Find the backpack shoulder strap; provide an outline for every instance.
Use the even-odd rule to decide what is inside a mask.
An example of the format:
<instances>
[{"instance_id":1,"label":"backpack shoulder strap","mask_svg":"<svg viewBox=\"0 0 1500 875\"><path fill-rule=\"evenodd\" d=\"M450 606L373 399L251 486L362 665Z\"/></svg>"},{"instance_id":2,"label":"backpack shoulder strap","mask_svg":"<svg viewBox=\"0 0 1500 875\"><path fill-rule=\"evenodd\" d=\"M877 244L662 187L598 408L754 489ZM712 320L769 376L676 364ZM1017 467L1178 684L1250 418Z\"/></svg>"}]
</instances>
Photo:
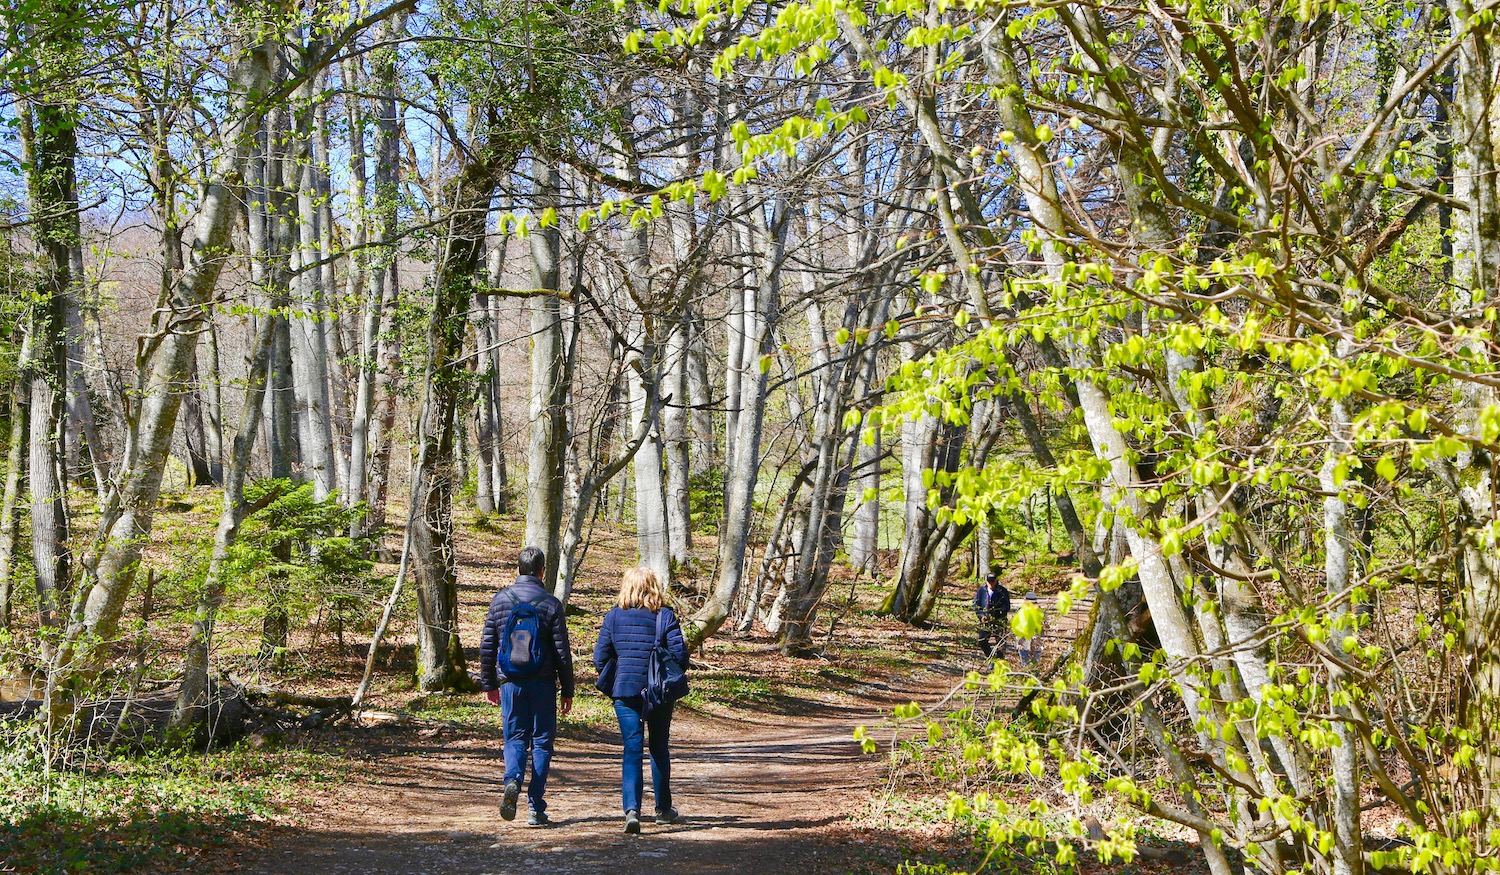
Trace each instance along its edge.
<instances>
[{"instance_id":1,"label":"backpack shoulder strap","mask_svg":"<svg viewBox=\"0 0 1500 875\"><path fill-rule=\"evenodd\" d=\"M657 643L665 644L666 618L669 608L663 607L656 612L656 632L655 637Z\"/></svg>"}]
</instances>

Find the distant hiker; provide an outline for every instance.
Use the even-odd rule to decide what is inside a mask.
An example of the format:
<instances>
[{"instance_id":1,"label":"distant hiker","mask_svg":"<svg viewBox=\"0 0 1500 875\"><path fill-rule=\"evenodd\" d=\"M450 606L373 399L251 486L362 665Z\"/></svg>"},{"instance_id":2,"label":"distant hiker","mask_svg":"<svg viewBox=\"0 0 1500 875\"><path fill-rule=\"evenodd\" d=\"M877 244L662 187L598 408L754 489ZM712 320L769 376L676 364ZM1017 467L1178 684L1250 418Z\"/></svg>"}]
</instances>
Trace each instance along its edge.
<instances>
[{"instance_id":1,"label":"distant hiker","mask_svg":"<svg viewBox=\"0 0 1500 875\"><path fill-rule=\"evenodd\" d=\"M481 640L482 686L490 703L502 706L504 731L504 791L499 811L503 820L514 819L526 764L530 762L528 797L531 826L548 825L544 795L559 713L565 716L571 709L576 684L563 604L545 589L542 582L546 559L542 549L526 546L519 555L519 579L498 591L491 601Z\"/></svg>"},{"instance_id":2,"label":"distant hiker","mask_svg":"<svg viewBox=\"0 0 1500 875\"><path fill-rule=\"evenodd\" d=\"M641 566L625 571L616 605L606 614L592 657L600 678L595 687L612 699L623 741L622 794L626 834L639 833L643 786L643 737L648 734L656 824L667 825L678 820L678 812L673 808L670 786L669 734L674 701L687 693L688 653L679 620L666 604L667 594L654 572Z\"/></svg>"},{"instance_id":3,"label":"distant hiker","mask_svg":"<svg viewBox=\"0 0 1500 875\"><path fill-rule=\"evenodd\" d=\"M1017 647L1021 663L1023 667L1035 666L1040 664L1042 653L1042 632L1040 628L1034 636L1019 640ZM1028 591L1025 596L1026 603L1040 610L1037 594L1033 591Z\"/></svg>"},{"instance_id":4,"label":"distant hiker","mask_svg":"<svg viewBox=\"0 0 1500 875\"><path fill-rule=\"evenodd\" d=\"M1010 611L1010 592L1000 581L997 573L993 570L987 575L985 583L978 588L973 599L973 606L978 622L978 638L979 648L986 658L1002 657L1007 633L1008 615Z\"/></svg>"}]
</instances>

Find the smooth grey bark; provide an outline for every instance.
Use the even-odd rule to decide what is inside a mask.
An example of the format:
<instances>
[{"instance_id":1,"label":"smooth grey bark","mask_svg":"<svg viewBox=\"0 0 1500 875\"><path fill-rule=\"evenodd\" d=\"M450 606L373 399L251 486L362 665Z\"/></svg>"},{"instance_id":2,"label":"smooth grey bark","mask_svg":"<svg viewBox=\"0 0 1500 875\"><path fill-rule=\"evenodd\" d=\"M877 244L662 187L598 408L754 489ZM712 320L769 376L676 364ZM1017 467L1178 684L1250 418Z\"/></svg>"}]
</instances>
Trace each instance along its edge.
<instances>
[{"instance_id":1,"label":"smooth grey bark","mask_svg":"<svg viewBox=\"0 0 1500 875\"><path fill-rule=\"evenodd\" d=\"M183 409L180 419L182 435L187 454L187 468L190 485L194 486L218 484L211 466L211 450L202 394L206 387L195 361L190 380L191 386L185 395Z\"/></svg>"},{"instance_id":2,"label":"smooth grey bark","mask_svg":"<svg viewBox=\"0 0 1500 875\"><path fill-rule=\"evenodd\" d=\"M527 299L531 328L531 379L527 465L527 502L525 544L543 549L548 558L545 584L549 590L556 590L563 507L564 468L567 440L564 408L568 385L560 297L561 231L555 226L534 230L530 236L534 286L538 293ZM560 177L556 165L533 157L533 168L536 179L535 208L538 213L547 206L555 205L560 195Z\"/></svg>"},{"instance_id":3,"label":"smooth grey bark","mask_svg":"<svg viewBox=\"0 0 1500 875\"><path fill-rule=\"evenodd\" d=\"M207 354L206 358L207 372L205 423L207 430L207 453L209 460L209 474L212 483L219 484L223 482L226 451L224 436L224 420L219 340L216 320L211 316L208 321L203 339Z\"/></svg>"},{"instance_id":4,"label":"smooth grey bark","mask_svg":"<svg viewBox=\"0 0 1500 875\"><path fill-rule=\"evenodd\" d=\"M690 333L687 346L688 398L691 405L690 418L691 446L689 454L691 475L698 475L713 470L718 460L717 455L718 443L715 436L711 382L707 365L707 342L701 316L690 311L687 321Z\"/></svg>"},{"instance_id":5,"label":"smooth grey bark","mask_svg":"<svg viewBox=\"0 0 1500 875\"><path fill-rule=\"evenodd\" d=\"M496 343L490 312L489 295L480 295L472 312L477 349L475 366L477 381L475 420L476 442L476 475L475 508L481 514L492 514L496 512L494 455L497 445L497 375L489 349Z\"/></svg>"},{"instance_id":6,"label":"smooth grey bark","mask_svg":"<svg viewBox=\"0 0 1500 875\"><path fill-rule=\"evenodd\" d=\"M302 464L306 475L313 483L315 500L324 500L337 490L329 396L329 376L323 276L318 266L321 260L322 220L314 144L316 130L313 103L320 77L309 77L294 98L307 107L299 114L294 135L297 243L292 261L295 315L290 321L293 371ZM303 65L311 65L322 46L315 42L303 50Z\"/></svg>"},{"instance_id":7,"label":"smooth grey bark","mask_svg":"<svg viewBox=\"0 0 1500 875\"><path fill-rule=\"evenodd\" d=\"M80 449L87 449L89 468L96 494L103 496L109 476L107 452L102 442L96 414L85 371L85 347L87 332L83 309L85 272L81 245L73 245L70 254L72 281L65 303L66 309L67 405L70 451L76 456ZM80 464L74 459L75 468Z\"/></svg>"},{"instance_id":8,"label":"smooth grey bark","mask_svg":"<svg viewBox=\"0 0 1500 875\"><path fill-rule=\"evenodd\" d=\"M856 572L874 577L878 574L878 542L881 510L882 438L880 429L873 431L873 441L868 443L861 437L856 459L856 474L860 497L853 513L853 534L849 551L850 563Z\"/></svg>"},{"instance_id":9,"label":"smooth grey bark","mask_svg":"<svg viewBox=\"0 0 1500 875\"><path fill-rule=\"evenodd\" d=\"M369 273L369 255L366 250L370 229L366 99L359 93L367 86L362 60L348 59L341 66L341 83L347 94L344 102L348 149L349 248L353 252L346 262L344 304L338 308L339 314L337 337L349 336L348 340L339 342L339 360L352 362L348 367L335 365L340 384L341 441L339 481L342 485L341 498L346 507L362 502L366 476L362 470L357 479L353 473L356 417L360 415L361 466L368 455L368 427L371 403L362 396L366 386L372 383L368 365L372 360L376 342L369 337L371 312L379 312L379 302L372 303L367 292ZM322 145L325 155L332 149L326 127ZM359 523L351 520L351 535L358 535ZM332 231L334 222L330 214L325 220L326 227ZM373 333L378 337L378 322Z\"/></svg>"},{"instance_id":10,"label":"smooth grey bark","mask_svg":"<svg viewBox=\"0 0 1500 875\"><path fill-rule=\"evenodd\" d=\"M744 576L750 538L754 499L760 464L760 450L768 370L760 365L774 353L774 334L780 311L780 272L784 257L787 226L787 205L778 198L765 230L759 284L743 286L741 361L731 363L730 372L739 374L740 397L730 399L730 407L738 411L733 420L735 431L733 451L727 454L725 513L721 526L718 579L707 601L690 619L685 631L694 644L715 633L729 617Z\"/></svg>"},{"instance_id":11,"label":"smooth grey bark","mask_svg":"<svg viewBox=\"0 0 1500 875\"><path fill-rule=\"evenodd\" d=\"M506 436L506 421L503 402L504 397L500 354L500 338L498 326L501 315L499 296L490 296L486 308L486 323L490 342L482 355L490 376L483 387L484 399L488 406L492 440L489 450L488 463L495 513L510 514L513 504L507 459ZM499 287L503 271L503 239L498 259L492 249L490 273L491 287Z\"/></svg>"},{"instance_id":12,"label":"smooth grey bark","mask_svg":"<svg viewBox=\"0 0 1500 875\"><path fill-rule=\"evenodd\" d=\"M644 432L645 438L633 457L637 546L640 564L653 570L664 585L670 586L673 562L671 525L669 519L667 481L664 471L666 414L650 399L674 393L666 377L672 373L672 363L664 360L659 334L660 325L652 311L658 292L651 267L647 227L631 224L621 229L624 270L623 282L617 297L626 321L625 379L628 387L632 431ZM624 178L636 180L640 177L631 142L622 146L616 168Z\"/></svg>"},{"instance_id":13,"label":"smooth grey bark","mask_svg":"<svg viewBox=\"0 0 1500 875\"><path fill-rule=\"evenodd\" d=\"M562 538L558 564L558 581L554 593L565 605L569 602L580 560L580 551L585 545L585 528L596 501L601 498L603 487L629 466L641 448L648 444L651 429L658 418L662 399L651 391L646 399L646 409L636 421L633 433L626 436L622 453L603 464L596 463L580 476L579 485L567 528ZM601 446L608 446L610 435L601 437Z\"/></svg>"},{"instance_id":14,"label":"smooth grey bark","mask_svg":"<svg viewBox=\"0 0 1500 875\"><path fill-rule=\"evenodd\" d=\"M640 564L653 570L664 584L670 582L672 565L669 544L666 492L662 466L663 460L659 406L651 403L651 398L658 394L660 361L653 344L641 334L637 334L627 373L632 426L634 430L643 430L647 436L633 458L636 507L636 533Z\"/></svg>"},{"instance_id":15,"label":"smooth grey bark","mask_svg":"<svg viewBox=\"0 0 1500 875\"><path fill-rule=\"evenodd\" d=\"M398 255L394 242L397 232L400 174L400 120L396 101L398 52L396 45L405 33L406 12L397 10L382 26L382 39L391 44L372 51L370 59L374 114L374 159L373 200L368 209L375 221L374 238L377 243L367 260L369 274L363 306L354 407L351 424L349 481L345 491L347 502L365 502L370 507L364 521L353 526L377 527L383 524L385 471L390 454L380 450L394 422L394 384L397 371L392 360L400 347L393 339L381 340L388 330L398 291ZM377 406L377 389L383 390L384 406Z\"/></svg>"},{"instance_id":16,"label":"smooth grey bark","mask_svg":"<svg viewBox=\"0 0 1500 875\"><path fill-rule=\"evenodd\" d=\"M669 399L662 410L660 423L666 472L665 493L665 520L670 560L673 566L682 566L691 559L691 534L690 487L691 465L689 447L687 404L689 396L688 361L688 318L685 314L671 323L665 347L661 373L665 384L661 393Z\"/></svg>"},{"instance_id":17,"label":"smooth grey bark","mask_svg":"<svg viewBox=\"0 0 1500 875\"><path fill-rule=\"evenodd\" d=\"M661 431L666 471L665 497L669 555L673 566L683 566L691 559L692 537L690 494L691 463L689 410L690 399L690 338L693 316L691 304L699 283L701 257L695 254L693 204L677 200L666 207L672 252L675 268L669 312L674 314L668 325L662 372L664 383L661 393L667 399L661 415ZM678 179L692 178L698 166L697 133L701 125L701 112L693 90L690 86L674 104L672 123L677 140L672 162ZM706 66L697 58L689 59L689 71L696 79L702 75Z\"/></svg>"},{"instance_id":18,"label":"smooth grey bark","mask_svg":"<svg viewBox=\"0 0 1500 875\"><path fill-rule=\"evenodd\" d=\"M933 527L931 511L927 507L927 489L922 474L933 466L938 428L936 417L925 412L901 424L901 462L903 493L903 531L897 578L893 590L882 606L882 612L898 617L907 617L920 591L924 569L922 562Z\"/></svg>"}]
</instances>

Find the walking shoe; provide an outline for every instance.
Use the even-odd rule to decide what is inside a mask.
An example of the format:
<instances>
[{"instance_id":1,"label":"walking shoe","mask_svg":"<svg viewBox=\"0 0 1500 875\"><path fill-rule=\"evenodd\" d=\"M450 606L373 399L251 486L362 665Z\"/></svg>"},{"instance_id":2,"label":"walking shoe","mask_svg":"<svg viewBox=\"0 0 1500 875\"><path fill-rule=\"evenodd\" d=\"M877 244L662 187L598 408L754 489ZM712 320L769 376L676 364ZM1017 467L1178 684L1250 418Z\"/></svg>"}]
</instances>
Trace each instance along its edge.
<instances>
[{"instance_id":1,"label":"walking shoe","mask_svg":"<svg viewBox=\"0 0 1500 875\"><path fill-rule=\"evenodd\" d=\"M626 811L625 818L625 825L624 830L626 834L638 834L640 831L640 821L638 812L634 810Z\"/></svg>"},{"instance_id":2,"label":"walking shoe","mask_svg":"<svg viewBox=\"0 0 1500 875\"><path fill-rule=\"evenodd\" d=\"M512 780L506 782L500 808L500 814L503 820L510 821L515 817L521 786L519 781Z\"/></svg>"},{"instance_id":3,"label":"walking shoe","mask_svg":"<svg viewBox=\"0 0 1500 875\"><path fill-rule=\"evenodd\" d=\"M532 811L528 819L528 825L534 827L544 827L550 825L550 819L544 812Z\"/></svg>"},{"instance_id":4,"label":"walking shoe","mask_svg":"<svg viewBox=\"0 0 1500 875\"><path fill-rule=\"evenodd\" d=\"M664 811L660 810L656 811L655 820L656 824L661 825L668 825L677 823L680 818L679 814L675 808L670 808Z\"/></svg>"}]
</instances>

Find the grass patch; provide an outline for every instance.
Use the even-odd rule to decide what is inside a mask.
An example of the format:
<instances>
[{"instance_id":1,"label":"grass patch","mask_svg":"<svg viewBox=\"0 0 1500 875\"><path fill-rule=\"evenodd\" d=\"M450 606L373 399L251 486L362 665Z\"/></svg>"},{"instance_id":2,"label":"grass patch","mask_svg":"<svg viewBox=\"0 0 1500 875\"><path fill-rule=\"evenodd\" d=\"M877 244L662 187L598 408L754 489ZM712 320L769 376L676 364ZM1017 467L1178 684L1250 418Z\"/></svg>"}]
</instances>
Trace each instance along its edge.
<instances>
[{"instance_id":1,"label":"grass patch","mask_svg":"<svg viewBox=\"0 0 1500 875\"><path fill-rule=\"evenodd\" d=\"M272 752L238 749L206 755L161 754L95 761L84 768L48 774L20 751L12 748L0 758L0 869L25 873L117 873L170 871L192 865L205 851L240 842L256 830L289 814L293 802L310 786L330 781L337 772L337 756L296 749Z\"/></svg>"}]
</instances>

